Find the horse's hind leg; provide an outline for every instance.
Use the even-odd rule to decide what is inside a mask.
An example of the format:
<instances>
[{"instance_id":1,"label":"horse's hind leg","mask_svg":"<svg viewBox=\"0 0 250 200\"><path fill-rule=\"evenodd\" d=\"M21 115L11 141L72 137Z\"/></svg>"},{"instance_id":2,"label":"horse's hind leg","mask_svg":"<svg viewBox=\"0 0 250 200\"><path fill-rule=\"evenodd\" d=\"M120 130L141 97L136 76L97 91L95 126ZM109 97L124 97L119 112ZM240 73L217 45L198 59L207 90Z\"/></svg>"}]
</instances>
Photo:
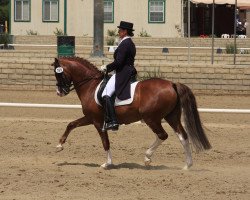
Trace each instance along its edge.
<instances>
[{"instance_id":1,"label":"horse's hind leg","mask_svg":"<svg viewBox=\"0 0 250 200\"><path fill-rule=\"evenodd\" d=\"M178 128L176 132L182 144L185 151L186 161L186 165L183 169L187 170L188 169L193 165L192 157L192 153L190 148L190 144L188 139L187 134L180 122L179 126L179 130Z\"/></svg>"},{"instance_id":2,"label":"horse's hind leg","mask_svg":"<svg viewBox=\"0 0 250 200\"><path fill-rule=\"evenodd\" d=\"M168 138L168 134L166 132L163 128L161 124L161 122L155 122L151 120L145 120L144 118L145 123L149 126L156 135L156 139L153 144L149 147L145 154L145 165L149 165L151 162L151 158L153 154L156 150L162 143L163 142Z\"/></svg>"},{"instance_id":3,"label":"horse's hind leg","mask_svg":"<svg viewBox=\"0 0 250 200\"><path fill-rule=\"evenodd\" d=\"M63 146L61 146L65 143L68 136L72 130L78 127L88 125L91 123L89 119L84 116L85 117L83 117L71 122L68 124L66 129L64 133L61 137L59 141L59 144L57 146L58 151L63 150Z\"/></svg>"},{"instance_id":4,"label":"horse's hind leg","mask_svg":"<svg viewBox=\"0 0 250 200\"><path fill-rule=\"evenodd\" d=\"M186 165L183 169L187 170L188 169L192 166L193 162L192 159L192 155L188 138L188 136L182 125L180 121L180 115L172 113L170 115L164 118L174 130L178 137L179 137L180 141L183 146L185 152L186 160Z\"/></svg>"}]
</instances>

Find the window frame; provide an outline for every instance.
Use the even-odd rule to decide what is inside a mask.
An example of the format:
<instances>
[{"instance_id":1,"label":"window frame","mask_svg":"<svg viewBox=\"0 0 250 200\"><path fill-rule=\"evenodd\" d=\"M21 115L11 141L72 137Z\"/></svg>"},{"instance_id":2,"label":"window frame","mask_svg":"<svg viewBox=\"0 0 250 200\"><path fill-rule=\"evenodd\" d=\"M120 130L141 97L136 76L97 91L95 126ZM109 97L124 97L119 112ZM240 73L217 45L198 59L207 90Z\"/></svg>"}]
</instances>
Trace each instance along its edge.
<instances>
[{"instance_id":1,"label":"window frame","mask_svg":"<svg viewBox=\"0 0 250 200\"><path fill-rule=\"evenodd\" d=\"M31 0L14 0L14 22L31 22ZM18 2L18 1L22 2L27 1L29 6L29 10L28 8L29 14L28 12L29 19L27 20L21 19L17 19L16 16L16 12L17 14L16 9L17 5L16 7L16 2ZM22 4L22 8L21 6L22 10L21 9L22 19L23 17L23 2Z\"/></svg>"},{"instance_id":2,"label":"window frame","mask_svg":"<svg viewBox=\"0 0 250 200\"><path fill-rule=\"evenodd\" d=\"M166 0L148 0L148 23L152 23L161 24L165 23L166 19ZM151 14L150 9L150 5L151 7L150 3L153 2L157 2L155 1L162 2L163 4L163 21L151 21L150 16L150 12Z\"/></svg>"},{"instance_id":3,"label":"window frame","mask_svg":"<svg viewBox=\"0 0 250 200\"><path fill-rule=\"evenodd\" d=\"M114 0L104 0L103 3L107 2L111 2L112 4L112 20L108 21L107 22L104 18L104 23L114 23Z\"/></svg>"},{"instance_id":4,"label":"window frame","mask_svg":"<svg viewBox=\"0 0 250 200\"><path fill-rule=\"evenodd\" d=\"M60 5L60 1L58 0L43 0L42 3L42 22L47 23L58 23L59 21L60 11L60 7L59 9ZM51 2L57 2L58 7L57 8L58 11L57 16L57 20L53 20L49 19L51 20L47 20L43 19L45 18L45 12L44 14L45 10L45 3L46 1L50 2L50 19L51 17Z\"/></svg>"}]
</instances>

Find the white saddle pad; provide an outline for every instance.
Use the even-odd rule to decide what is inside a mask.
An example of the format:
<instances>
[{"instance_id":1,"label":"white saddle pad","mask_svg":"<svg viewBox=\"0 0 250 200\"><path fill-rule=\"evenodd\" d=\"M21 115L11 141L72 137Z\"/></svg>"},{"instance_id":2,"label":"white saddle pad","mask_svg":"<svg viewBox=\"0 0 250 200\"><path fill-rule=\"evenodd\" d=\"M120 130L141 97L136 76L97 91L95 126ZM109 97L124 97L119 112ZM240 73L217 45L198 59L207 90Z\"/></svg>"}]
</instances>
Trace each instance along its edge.
<instances>
[{"instance_id":1,"label":"white saddle pad","mask_svg":"<svg viewBox=\"0 0 250 200\"><path fill-rule=\"evenodd\" d=\"M131 88L130 90L131 98L126 100L121 100L116 97L115 102L115 106L127 105L132 103L134 98L135 89L137 84L138 84L139 81L132 83L130 88ZM95 101L97 104L101 106L100 102L98 101L97 94L99 89L102 82L97 86L97 87L95 91L95 96L94 94Z\"/></svg>"}]
</instances>

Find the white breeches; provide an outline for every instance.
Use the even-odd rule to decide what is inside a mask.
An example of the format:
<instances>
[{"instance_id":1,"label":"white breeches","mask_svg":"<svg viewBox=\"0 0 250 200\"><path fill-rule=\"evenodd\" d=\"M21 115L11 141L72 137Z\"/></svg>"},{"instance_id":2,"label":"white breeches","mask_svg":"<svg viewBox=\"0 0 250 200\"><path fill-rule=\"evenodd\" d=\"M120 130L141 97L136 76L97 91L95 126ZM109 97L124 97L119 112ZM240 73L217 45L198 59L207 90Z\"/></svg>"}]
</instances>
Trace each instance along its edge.
<instances>
[{"instance_id":1,"label":"white breeches","mask_svg":"<svg viewBox=\"0 0 250 200\"><path fill-rule=\"evenodd\" d=\"M115 74L113 75L112 75L107 84L105 88L104 89L103 94L102 92L102 97L106 96L106 95L110 97L114 94L115 90L115 86L116 74Z\"/></svg>"}]
</instances>

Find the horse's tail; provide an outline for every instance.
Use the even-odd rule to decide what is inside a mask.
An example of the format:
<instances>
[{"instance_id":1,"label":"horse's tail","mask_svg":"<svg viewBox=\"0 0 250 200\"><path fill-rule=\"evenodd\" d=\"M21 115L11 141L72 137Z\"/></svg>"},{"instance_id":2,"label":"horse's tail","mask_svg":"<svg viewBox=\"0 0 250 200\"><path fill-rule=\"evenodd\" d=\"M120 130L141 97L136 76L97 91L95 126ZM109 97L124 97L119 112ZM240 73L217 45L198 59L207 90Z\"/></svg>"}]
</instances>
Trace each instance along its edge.
<instances>
[{"instance_id":1,"label":"horse's tail","mask_svg":"<svg viewBox=\"0 0 250 200\"><path fill-rule=\"evenodd\" d=\"M192 143L197 151L207 150L211 148L211 145L205 133L201 123L200 117L198 112L196 100L194 95L190 88L185 85L180 83L175 83L177 92L183 112L184 117L183 115L185 125L185 129Z\"/></svg>"}]
</instances>

